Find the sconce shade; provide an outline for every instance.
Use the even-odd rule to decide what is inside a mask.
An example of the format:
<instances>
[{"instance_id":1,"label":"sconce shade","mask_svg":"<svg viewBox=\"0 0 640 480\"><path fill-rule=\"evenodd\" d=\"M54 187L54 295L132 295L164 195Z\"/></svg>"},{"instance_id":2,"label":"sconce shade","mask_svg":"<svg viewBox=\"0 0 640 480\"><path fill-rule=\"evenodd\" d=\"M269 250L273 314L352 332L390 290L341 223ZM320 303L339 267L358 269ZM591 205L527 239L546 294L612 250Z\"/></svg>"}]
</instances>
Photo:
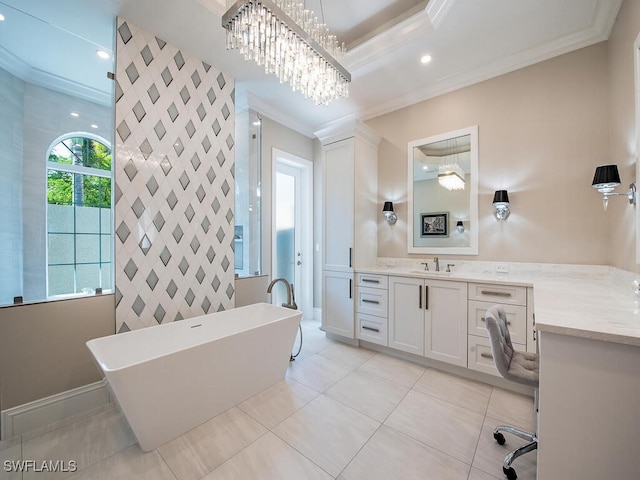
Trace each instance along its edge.
<instances>
[{"instance_id":1,"label":"sconce shade","mask_svg":"<svg viewBox=\"0 0 640 480\"><path fill-rule=\"evenodd\" d=\"M395 224L397 220L397 215L394 213L393 204L391 201L386 201L384 204L383 208L383 212L386 218L387 222L391 225Z\"/></svg>"},{"instance_id":2,"label":"sconce shade","mask_svg":"<svg viewBox=\"0 0 640 480\"><path fill-rule=\"evenodd\" d=\"M495 215L498 220L504 220L508 217L510 213L509 206L509 199L508 195L507 190L498 190L494 192L493 205L495 208Z\"/></svg>"},{"instance_id":3,"label":"sconce shade","mask_svg":"<svg viewBox=\"0 0 640 480\"><path fill-rule=\"evenodd\" d=\"M457 227L461 227L463 226L463 222L459 220L460 221L457 221L456 225Z\"/></svg>"},{"instance_id":4,"label":"sconce shade","mask_svg":"<svg viewBox=\"0 0 640 480\"><path fill-rule=\"evenodd\" d=\"M597 166L592 183L592 187L598 189L604 189L602 188L610 189L614 188L620 185L620 178L618 170L617 165L613 164L614 165L609 165Z\"/></svg>"},{"instance_id":5,"label":"sconce shade","mask_svg":"<svg viewBox=\"0 0 640 480\"><path fill-rule=\"evenodd\" d=\"M499 191L495 191L493 201L494 206L496 203L503 204L507 204L509 203L509 199L507 190L497 190Z\"/></svg>"}]
</instances>

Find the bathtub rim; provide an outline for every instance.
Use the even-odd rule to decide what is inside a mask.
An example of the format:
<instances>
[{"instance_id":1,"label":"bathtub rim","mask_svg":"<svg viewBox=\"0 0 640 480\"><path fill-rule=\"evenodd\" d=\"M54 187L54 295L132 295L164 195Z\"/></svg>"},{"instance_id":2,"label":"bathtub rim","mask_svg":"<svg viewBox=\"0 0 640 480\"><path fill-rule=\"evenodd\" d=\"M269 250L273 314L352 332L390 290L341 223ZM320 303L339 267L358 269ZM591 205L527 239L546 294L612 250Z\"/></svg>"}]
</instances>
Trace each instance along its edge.
<instances>
[{"instance_id":1,"label":"bathtub rim","mask_svg":"<svg viewBox=\"0 0 640 480\"><path fill-rule=\"evenodd\" d=\"M184 348L172 348L123 364L118 364L114 366L109 366L111 358L105 358L108 354L102 350L102 344L116 342L124 338L128 339L134 336L142 336L151 329L165 327L165 331L172 329L186 330L187 328L194 328L197 323L204 321L210 321L212 317L219 316L229 317L224 319L226 324L233 320L229 315L236 314L240 309L249 311L266 309L273 312L281 312L279 316L257 324L239 325L234 325L234 329L212 337L203 337L189 344L186 348L195 348L220 339L241 334L247 331L298 316L301 322L302 314L301 310L295 310L264 302L258 303L226 310L221 312L215 312L185 319L176 322L172 322L105 336L89 340L86 344L99 368L106 374L113 373L180 352Z\"/></svg>"}]
</instances>

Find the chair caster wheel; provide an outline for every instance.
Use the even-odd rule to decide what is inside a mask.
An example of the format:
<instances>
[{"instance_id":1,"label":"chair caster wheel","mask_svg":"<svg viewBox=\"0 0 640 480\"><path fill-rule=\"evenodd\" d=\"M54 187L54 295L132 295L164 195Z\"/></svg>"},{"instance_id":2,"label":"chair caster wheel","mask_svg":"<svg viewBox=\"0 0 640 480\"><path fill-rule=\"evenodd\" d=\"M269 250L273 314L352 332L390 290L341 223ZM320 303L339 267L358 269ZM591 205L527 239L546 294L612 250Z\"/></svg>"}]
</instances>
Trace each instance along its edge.
<instances>
[{"instance_id":1,"label":"chair caster wheel","mask_svg":"<svg viewBox=\"0 0 640 480\"><path fill-rule=\"evenodd\" d=\"M509 469L503 467L503 472L506 476L508 480L515 480L517 479L517 475L515 471L512 467L507 468Z\"/></svg>"},{"instance_id":2,"label":"chair caster wheel","mask_svg":"<svg viewBox=\"0 0 640 480\"><path fill-rule=\"evenodd\" d=\"M498 432L493 434L494 438L497 442L500 445L504 445L506 441L504 436L503 434ZM506 473L505 474L506 476Z\"/></svg>"}]
</instances>

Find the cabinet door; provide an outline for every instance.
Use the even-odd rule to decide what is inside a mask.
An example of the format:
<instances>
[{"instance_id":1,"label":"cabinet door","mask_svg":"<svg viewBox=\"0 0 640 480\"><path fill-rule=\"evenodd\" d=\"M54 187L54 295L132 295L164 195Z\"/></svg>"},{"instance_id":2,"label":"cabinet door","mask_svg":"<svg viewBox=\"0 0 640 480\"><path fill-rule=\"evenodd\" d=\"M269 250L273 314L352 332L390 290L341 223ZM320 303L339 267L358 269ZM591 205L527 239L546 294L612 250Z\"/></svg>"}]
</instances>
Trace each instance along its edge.
<instances>
[{"instance_id":1,"label":"cabinet door","mask_svg":"<svg viewBox=\"0 0 640 480\"><path fill-rule=\"evenodd\" d=\"M324 154L324 242L323 269L338 271L350 271L353 264L354 200L354 138L349 138L323 147Z\"/></svg>"},{"instance_id":2,"label":"cabinet door","mask_svg":"<svg viewBox=\"0 0 640 480\"><path fill-rule=\"evenodd\" d=\"M426 280L426 309L424 339L424 356L445 362L466 367L467 363L467 292L466 283L449 281Z\"/></svg>"},{"instance_id":3,"label":"cabinet door","mask_svg":"<svg viewBox=\"0 0 640 480\"><path fill-rule=\"evenodd\" d=\"M322 319L322 326L324 331L349 338L355 338L354 317L353 282L353 274L341 272L325 271L323 274L323 296Z\"/></svg>"},{"instance_id":4,"label":"cabinet door","mask_svg":"<svg viewBox=\"0 0 640 480\"><path fill-rule=\"evenodd\" d=\"M424 355L424 295L425 291L423 279L404 277L389 277L389 329L388 334L390 347L418 355Z\"/></svg>"}]
</instances>

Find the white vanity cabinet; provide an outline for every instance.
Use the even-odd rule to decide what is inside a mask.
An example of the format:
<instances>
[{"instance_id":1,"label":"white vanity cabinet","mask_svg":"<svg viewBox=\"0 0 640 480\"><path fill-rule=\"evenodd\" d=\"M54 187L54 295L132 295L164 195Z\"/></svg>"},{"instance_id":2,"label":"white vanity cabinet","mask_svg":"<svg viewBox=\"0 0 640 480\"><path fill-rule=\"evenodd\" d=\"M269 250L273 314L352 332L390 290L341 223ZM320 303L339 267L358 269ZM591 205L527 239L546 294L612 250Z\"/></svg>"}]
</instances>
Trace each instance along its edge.
<instances>
[{"instance_id":1,"label":"white vanity cabinet","mask_svg":"<svg viewBox=\"0 0 640 480\"><path fill-rule=\"evenodd\" d=\"M353 296L354 291L353 278L353 273L347 272L325 271L323 273L322 327L325 332L349 338L354 338L354 319Z\"/></svg>"},{"instance_id":2,"label":"white vanity cabinet","mask_svg":"<svg viewBox=\"0 0 640 480\"><path fill-rule=\"evenodd\" d=\"M380 345L388 346L388 277L384 275L358 273L356 277L356 302L355 306L356 312L355 326L356 330L356 338Z\"/></svg>"},{"instance_id":3,"label":"white vanity cabinet","mask_svg":"<svg viewBox=\"0 0 640 480\"><path fill-rule=\"evenodd\" d=\"M354 300L354 269L374 265L377 257L377 228L382 207L377 203L377 151L380 137L367 126L357 121L351 122L316 133L322 144L323 182L323 240L322 244L323 292L322 324L325 331L353 339L355 335ZM345 291L350 295L345 297Z\"/></svg>"},{"instance_id":4,"label":"white vanity cabinet","mask_svg":"<svg viewBox=\"0 0 640 480\"><path fill-rule=\"evenodd\" d=\"M389 347L456 365L467 367L467 283L463 282L395 276L389 276Z\"/></svg>"},{"instance_id":5,"label":"white vanity cabinet","mask_svg":"<svg viewBox=\"0 0 640 480\"><path fill-rule=\"evenodd\" d=\"M514 348L520 351L527 351L528 337L533 334L530 327L532 315L529 314L528 301L532 289L523 286L498 284L468 283L468 368L497 376L501 376L495 367L485 321L485 314L488 308L494 305L499 304L503 306L507 317L507 324Z\"/></svg>"}]
</instances>

